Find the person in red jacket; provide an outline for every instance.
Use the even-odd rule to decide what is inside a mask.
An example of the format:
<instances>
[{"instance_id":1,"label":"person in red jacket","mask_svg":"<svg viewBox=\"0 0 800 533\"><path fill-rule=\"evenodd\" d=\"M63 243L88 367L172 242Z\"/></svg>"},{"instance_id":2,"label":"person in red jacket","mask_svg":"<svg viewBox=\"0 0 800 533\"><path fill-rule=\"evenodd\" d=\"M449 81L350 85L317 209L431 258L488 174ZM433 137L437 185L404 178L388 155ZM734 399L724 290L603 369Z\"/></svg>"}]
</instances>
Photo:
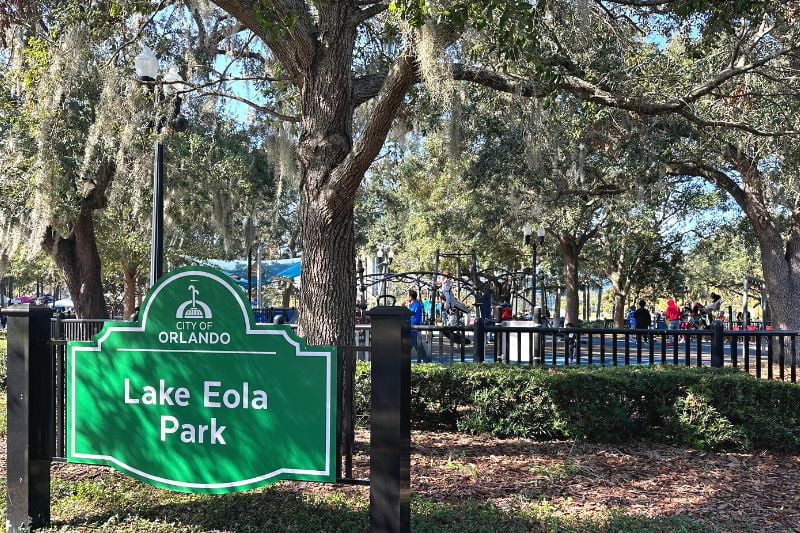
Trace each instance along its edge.
<instances>
[{"instance_id":1,"label":"person in red jacket","mask_svg":"<svg viewBox=\"0 0 800 533\"><path fill-rule=\"evenodd\" d=\"M670 298L667 303L667 306L665 312L665 318L667 322L667 329L672 330L680 330L681 311L677 304L675 303L674 299Z\"/></svg>"}]
</instances>

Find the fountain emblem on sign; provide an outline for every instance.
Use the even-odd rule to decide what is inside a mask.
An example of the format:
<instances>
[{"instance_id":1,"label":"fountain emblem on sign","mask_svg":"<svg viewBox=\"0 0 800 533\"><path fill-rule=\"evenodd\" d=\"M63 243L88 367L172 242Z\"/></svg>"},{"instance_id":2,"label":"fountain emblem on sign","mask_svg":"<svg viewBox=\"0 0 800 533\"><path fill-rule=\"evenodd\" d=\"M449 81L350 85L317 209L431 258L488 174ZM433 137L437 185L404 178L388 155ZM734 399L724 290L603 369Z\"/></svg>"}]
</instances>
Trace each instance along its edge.
<instances>
[{"instance_id":1,"label":"fountain emblem on sign","mask_svg":"<svg viewBox=\"0 0 800 533\"><path fill-rule=\"evenodd\" d=\"M192 295L191 299L181 304L176 311L176 318L183 319L212 319L212 312L210 307L205 303L196 299L199 292L194 285L189 285L188 288Z\"/></svg>"}]
</instances>

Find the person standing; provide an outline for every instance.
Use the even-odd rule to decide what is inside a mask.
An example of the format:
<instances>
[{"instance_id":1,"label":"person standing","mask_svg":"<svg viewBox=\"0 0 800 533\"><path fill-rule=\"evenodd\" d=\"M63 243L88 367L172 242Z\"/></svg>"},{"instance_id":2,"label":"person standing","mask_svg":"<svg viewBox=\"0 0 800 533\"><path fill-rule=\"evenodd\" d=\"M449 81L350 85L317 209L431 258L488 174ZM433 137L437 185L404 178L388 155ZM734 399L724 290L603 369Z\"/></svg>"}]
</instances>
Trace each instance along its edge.
<instances>
[{"instance_id":1,"label":"person standing","mask_svg":"<svg viewBox=\"0 0 800 533\"><path fill-rule=\"evenodd\" d=\"M411 326L423 324L423 308L421 303L419 302L417 292L413 289L408 291L406 299L406 307L413 313L410 319ZM411 330L411 347L416 351L419 362L428 362L428 355L425 349L424 345L419 337L419 331Z\"/></svg>"},{"instance_id":2,"label":"person standing","mask_svg":"<svg viewBox=\"0 0 800 533\"><path fill-rule=\"evenodd\" d=\"M640 300L638 303L638 308L634 313L633 317L635 321L636 329L649 329L652 323L652 319L650 313L646 308L646 304L645 300Z\"/></svg>"},{"instance_id":3,"label":"person standing","mask_svg":"<svg viewBox=\"0 0 800 533\"><path fill-rule=\"evenodd\" d=\"M640 300L638 303L638 309L636 309L633 316L636 329L649 329L652 324L652 319L650 313L647 309L645 300ZM636 333L636 342L641 344L642 337L641 333ZM644 341L650 342L647 336Z\"/></svg>"},{"instance_id":4,"label":"person standing","mask_svg":"<svg viewBox=\"0 0 800 533\"><path fill-rule=\"evenodd\" d=\"M667 330L674 330L679 331L681 328L681 310L674 300L671 297L668 301L664 316L666 323ZM669 337L666 345L672 345L675 341L675 337Z\"/></svg>"},{"instance_id":5,"label":"person standing","mask_svg":"<svg viewBox=\"0 0 800 533\"><path fill-rule=\"evenodd\" d=\"M670 298L667 303L667 306L664 315L667 322L667 330L680 330L681 314L681 310L674 300L675 299Z\"/></svg>"}]
</instances>

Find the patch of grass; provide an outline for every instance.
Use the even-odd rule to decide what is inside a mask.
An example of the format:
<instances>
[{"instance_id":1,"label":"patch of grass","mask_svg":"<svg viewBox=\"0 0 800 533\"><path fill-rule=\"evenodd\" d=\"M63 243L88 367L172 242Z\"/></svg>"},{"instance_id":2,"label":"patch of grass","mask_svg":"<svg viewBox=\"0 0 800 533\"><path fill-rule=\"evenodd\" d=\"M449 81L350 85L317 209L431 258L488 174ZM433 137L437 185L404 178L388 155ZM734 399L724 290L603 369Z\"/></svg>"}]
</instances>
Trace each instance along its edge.
<instances>
[{"instance_id":1,"label":"patch of grass","mask_svg":"<svg viewBox=\"0 0 800 533\"><path fill-rule=\"evenodd\" d=\"M572 463L561 463L557 464L536 465L530 468L530 471L536 475L544 478L551 483L562 480L577 474L583 473L585 469L583 469L579 466Z\"/></svg>"},{"instance_id":2,"label":"patch of grass","mask_svg":"<svg viewBox=\"0 0 800 533\"><path fill-rule=\"evenodd\" d=\"M299 492L289 484L280 484L249 492L223 495L195 495L163 491L116 474L104 478L77 482L54 479L51 488L53 497L52 526L44 531L124 531L137 533L155 531L167 533L213 531L257 532L264 531L365 532L369 529L368 499L358 494L334 490L319 495ZM549 531L582 532L652 531L691 532L721 531L727 528L683 516L651 518L626 514L618 510L591 516L565 516L562 510L546 500L523 503L508 509L473 500L452 504L415 496L412 500L412 532L456 533Z\"/></svg>"},{"instance_id":3,"label":"patch of grass","mask_svg":"<svg viewBox=\"0 0 800 533\"><path fill-rule=\"evenodd\" d=\"M447 463L443 466L447 470L466 474L472 477L477 477L479 473L477 465L473 463L464 463L456 461L449 459Z\"/></svg>"},{"instance_id":4,"label":"patch of grass","mask_svg":"<svg viewBox=\"0 0 800 533\"><path fill-rule=\"evenodd\" d=\"M77 482L61 481L54 482L51 489L54 499L51 531L102 531L113 530L138 532L143 531L185 532L206 531L356 531L365 530L367 522L367 503L365 499L341 493L332 493L323 497L289 491L281 484L250 492L220 495L186 494L161 490L118 475L101 479Z\"/></svg>"}]
</instances>

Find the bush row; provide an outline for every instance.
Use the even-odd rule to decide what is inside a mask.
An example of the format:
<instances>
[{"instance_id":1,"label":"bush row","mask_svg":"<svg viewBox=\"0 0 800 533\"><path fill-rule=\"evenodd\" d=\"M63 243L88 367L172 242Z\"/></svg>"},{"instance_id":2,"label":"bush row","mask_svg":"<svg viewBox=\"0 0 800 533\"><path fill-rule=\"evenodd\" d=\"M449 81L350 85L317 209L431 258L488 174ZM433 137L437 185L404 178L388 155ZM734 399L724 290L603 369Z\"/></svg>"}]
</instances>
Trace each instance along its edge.
<instances>
[{"instance_id":1,"label":"bush row","mask_svg":"<svg viewBox=\"0 0 800 533\"><path fill-rule=\"evenodd\" d=\"M782 382L759 380L737 370L707 369L662 366L647 367L532 369L496 365L458 364L453 366L417 365L412 366L411 416L414 427L456 430L476 434L488 433L500 437L521 437L541 440L558 439L577 439L595 442L616 443L640 439L677 444L712 450L737 449L768 449L790 452L800 452L800 386ZM368 420L369 398L369 365L361 362L357 367L356 390L356 409L361 425Z\"/></svg>"}]
</instances>

